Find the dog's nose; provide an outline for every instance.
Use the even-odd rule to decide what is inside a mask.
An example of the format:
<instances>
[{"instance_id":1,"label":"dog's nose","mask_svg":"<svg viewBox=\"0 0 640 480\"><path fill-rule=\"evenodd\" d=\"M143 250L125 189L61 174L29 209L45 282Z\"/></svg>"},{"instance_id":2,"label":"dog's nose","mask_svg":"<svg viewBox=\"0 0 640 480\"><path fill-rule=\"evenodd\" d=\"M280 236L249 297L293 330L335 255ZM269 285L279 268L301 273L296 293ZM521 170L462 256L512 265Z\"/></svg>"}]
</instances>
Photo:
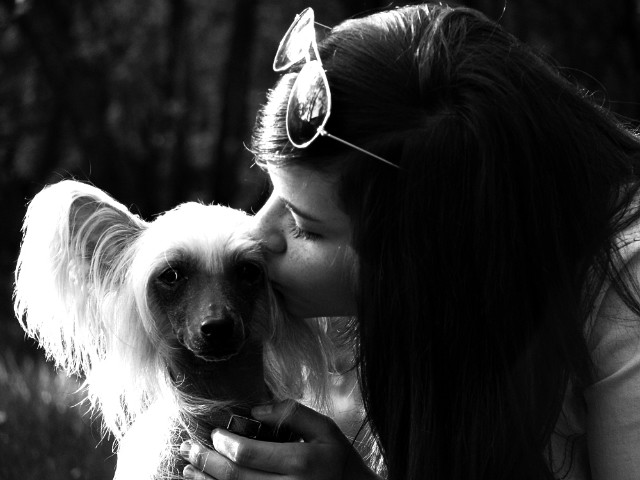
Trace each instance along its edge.
<instances>
[{"instance_id":1,"label":"dog's nose","mask_svg":"<svg viewBox=\"0 0 640 480\"><path fill-rule=\"evenodd\" d=\"M200 330L204 338L219 339L232 338L234 330L234 320L230 317L217 318L211 317L207 317L202 322L200 326Z\"/></svg>"}]
</instances>

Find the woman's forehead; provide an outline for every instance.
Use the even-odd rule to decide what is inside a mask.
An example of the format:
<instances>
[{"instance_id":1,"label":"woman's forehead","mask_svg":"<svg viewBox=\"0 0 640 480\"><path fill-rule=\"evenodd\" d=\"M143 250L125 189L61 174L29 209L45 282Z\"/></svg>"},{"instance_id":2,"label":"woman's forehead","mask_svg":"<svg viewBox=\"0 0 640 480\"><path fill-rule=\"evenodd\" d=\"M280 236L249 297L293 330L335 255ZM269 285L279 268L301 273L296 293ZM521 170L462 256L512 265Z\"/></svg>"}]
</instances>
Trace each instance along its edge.
<instances>
[{"instance_id":1,"label":"woman's forehead","mask_svg":"<svg viewBox=\"0 0 640 480\"><path fill-rule=\"evenodd\" d=\"M336 187L337 175L330 175L324 172L320 173L311 169L305 168L295 165L288 165L278 166L270 165L267 170L273 185L274 193L294 209L305 215L325 220L338 214L344 215L341 209Z\"/></svg>"}]
</instances>

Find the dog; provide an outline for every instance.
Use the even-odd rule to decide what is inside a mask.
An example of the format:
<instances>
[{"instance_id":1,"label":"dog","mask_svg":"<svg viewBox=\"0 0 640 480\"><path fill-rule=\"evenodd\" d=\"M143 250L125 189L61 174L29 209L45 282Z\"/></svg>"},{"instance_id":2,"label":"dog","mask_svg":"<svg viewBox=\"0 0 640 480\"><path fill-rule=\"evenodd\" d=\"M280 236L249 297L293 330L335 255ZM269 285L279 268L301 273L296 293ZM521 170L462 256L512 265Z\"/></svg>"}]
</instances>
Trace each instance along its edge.
<instances>
[{"instance_id":1,"label":"dog","mask_svg":"<svg viewBox=\"0 0 640 480\"><path fill-rule=\"evenodd\" d=\"M211 449L210 432L218 426L255 438L278 441L288 438L286 432L269 429L250 418L250 406L275 400L313 398L319 407L326 399L327 372L331 369L332 349L325 322L292 320L283 312L269 284L261 244L249 234L249 215L227 207L190 202L182 204L147 223L97 187L71 179L44 188L29 204L22 229L23 238L15 276L14 305L17 317L28 336L34 337L50 359L67 374L81 376L90 410L101 415L105 434L112 433L118 457L116 479L176 478L181 468L178 451L181 442L189 438Z\"/></svg>"}]
</instances>

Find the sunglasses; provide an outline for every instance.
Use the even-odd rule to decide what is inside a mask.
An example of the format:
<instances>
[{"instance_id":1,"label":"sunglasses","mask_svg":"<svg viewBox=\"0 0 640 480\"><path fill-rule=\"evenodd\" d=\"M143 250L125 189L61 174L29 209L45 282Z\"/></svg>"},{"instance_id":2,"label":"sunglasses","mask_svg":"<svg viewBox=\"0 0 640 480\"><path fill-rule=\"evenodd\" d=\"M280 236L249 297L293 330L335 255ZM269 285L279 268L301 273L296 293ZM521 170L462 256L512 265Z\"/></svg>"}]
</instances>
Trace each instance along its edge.
<instances>
[{"instance_id":1,"label":"sunglasses","mask_svg":"<svg viewBox=\"0 0 640 480\"><path fill-rule=\"evenodd\" d=\"M273 70L277 72L285 71L295 64L304 59L306 63L300 71L290 93L286 115L286 127L289 140L296 148L306 148L321 135L332 139L394 167L399 168L396 164L373 153L329 133L324 129L331 112L331 94L326 74L320 59L316 37L314 15L313 9L308 7L297 16L280 42L273 64Z\"/></svg>"}]
</instances>

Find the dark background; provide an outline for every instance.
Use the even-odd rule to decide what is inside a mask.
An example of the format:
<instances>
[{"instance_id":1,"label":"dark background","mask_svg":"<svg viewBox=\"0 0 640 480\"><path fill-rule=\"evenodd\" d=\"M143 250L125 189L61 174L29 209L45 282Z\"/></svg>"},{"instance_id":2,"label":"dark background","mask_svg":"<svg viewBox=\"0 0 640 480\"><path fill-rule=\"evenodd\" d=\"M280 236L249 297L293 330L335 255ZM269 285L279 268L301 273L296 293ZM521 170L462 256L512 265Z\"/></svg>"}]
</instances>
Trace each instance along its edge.
<instances>
[{"instance_id":1,"label":"dark background","mask_svg":"<svg viewBox=\"0 0 640 480\"><path fill-rule=\"evenodd\" d=\"M256 111L276 78L270 67L278 42L295 15L307 6L314 6L317 22L330 26L351 15L391 5L385 1L361 0L21 0L0 0L0 281L0 478L111 478L113 466L108 440L95 450L99 438L94 421L79 408L69 410L68 405L80 401L73 384L53 374L31 342L26 342L11 309L12 279L20 241L20 227L27 201L46 184L69 177L91 181L146 219L189 199L220 203L251 211L259 207L266 193L264 179L245 148ZM602 103L632 123L640 117L640 0L471 0L461 3L479 9L518 36L548 53Z\"/></svg>"}]
</instances>

